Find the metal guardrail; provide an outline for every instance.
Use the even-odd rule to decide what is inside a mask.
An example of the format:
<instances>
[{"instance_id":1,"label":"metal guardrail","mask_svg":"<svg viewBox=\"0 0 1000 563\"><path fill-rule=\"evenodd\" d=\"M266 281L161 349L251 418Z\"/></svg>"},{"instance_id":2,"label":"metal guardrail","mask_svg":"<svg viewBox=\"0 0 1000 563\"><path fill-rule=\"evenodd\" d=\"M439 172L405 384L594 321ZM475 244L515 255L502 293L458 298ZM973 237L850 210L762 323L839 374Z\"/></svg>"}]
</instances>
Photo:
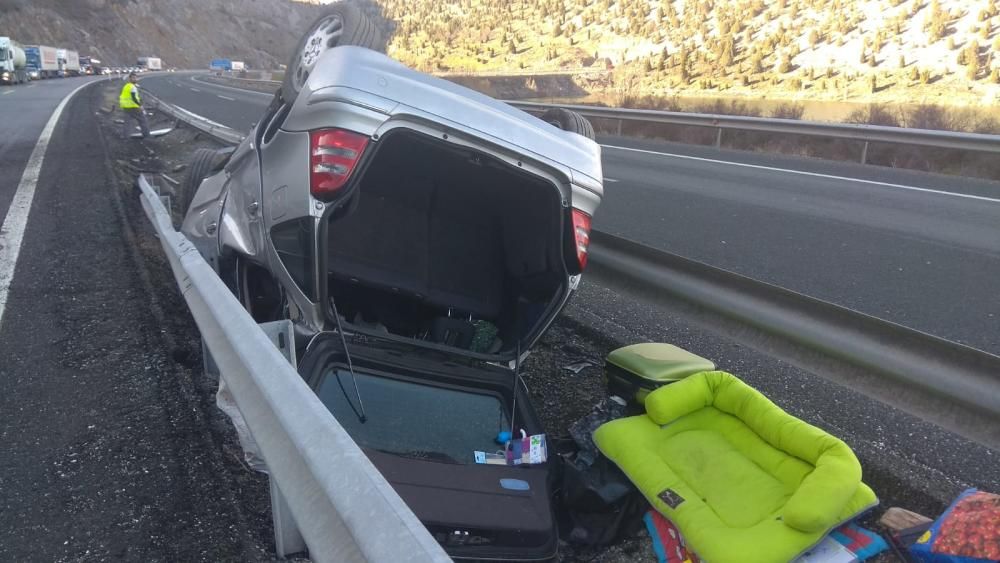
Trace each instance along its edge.
<instances>
[{"instance_id":1,"label":"metal guardrail","mask_svg":"<svg viewBox=\"0 0 1000 563\"><path fill-rule=\"evenodd\" d=\"M711 128L716 129L715 147L721 147L723 130L748 131L842 139L864 143L860 159L861 164L866 164L870 143L884 143L910 145L981 152L1000 153L1000 135L856 124L832 123L786 119L617 108L583 105L537 103L506 100L509 105L528 112L540 113L555 106L572 110L592 119L617 121L617 134L621 136L623 122L639 122ZM233 78L248 82L271 82L258 80ZM473 74L461 74L455 73L448 76L477 76Z\"/></svg>"},{"instance_id":2,"label":"metal guardrail","mask_svg":"<svg viewBox=\"0 0 1000 563\"><path fill-rule=\"evenodd\" d=\"M147 101L151 102L150 107L158 110L171 117L205 133L225 143L238 144L243 140L244 135L223 125L215 123L201 116L197 115L182 108L165 103L150 93L144 91L143 96Z\"/></svg>"},{"instance_id":3,"label":"metal guardrail","mask_svg":"<svg viewBox=\"0 0 1000 563\"><path fill-rule=\"evenodd\" d=\"M805 295L637 243L608 233L592 231L590 241L591 268L604 269L618 283L632 288L654 303L670 296L722 315L799 345L889 379L893 394L901 396L914 391L930 396L936 405L933 411L915 414L994 447L1000 446L1000 357Z\"/></svg>"},{"instance_id":4,"label":"metal guardrail","mask_svg":"<svg viewBox=\"0 0 1000 563\"><path fill-rule=\"evenodd\" d=\"M283 556L306 547L314 561L426 562L451 560L371 462L244 309L189 240L173 228L169 213L144 175L139 177L141 203L161 242L177 282L213 358L267 464L271 485L277 552Z\"/></svg>"},{"instance_id":5,"label":"metal guardrail","mask_svg":"<svg viewBox=\"0 0 1000 563\"><path fill-rule=\"evenodd\" d=\"M788 134L843 139L864 142L861 159L862 164L866 163L869 145L873 142L912 145L983 152L1000 153L1000 135L994 135L857 124L828 123L776 118L769 118L614 108L580 105L548 104L529 102L507 101L511 105L525 111L539 113L553 107L560 107L578 112L586 117L617 121L617 134L622 135L622 124L627 121L713 128L717 130L715 146L721 147L723 130L751 131L780 134Z\"/></svg>"}]
</instances>

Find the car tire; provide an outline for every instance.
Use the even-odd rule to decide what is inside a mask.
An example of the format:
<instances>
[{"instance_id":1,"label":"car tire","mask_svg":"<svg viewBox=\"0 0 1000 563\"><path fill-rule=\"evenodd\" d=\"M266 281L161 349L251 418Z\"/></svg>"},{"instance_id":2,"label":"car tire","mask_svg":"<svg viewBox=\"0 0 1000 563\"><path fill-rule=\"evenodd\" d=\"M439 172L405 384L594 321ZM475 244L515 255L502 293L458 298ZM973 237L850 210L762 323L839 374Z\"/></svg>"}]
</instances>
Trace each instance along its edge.
<instances>
[{"instance_id":1,"label":"car tire","mask_svg":"<svg viewBox=\"0 0 1000 563\"><path fill-rule=\"evenodd\" d=\"M590 121L579 113L562 108L551 108L543 113L540 118L545 121L563 130L579 134L592 140L595 140L595 131Z\"/></svg>"},{"instance_id":2,"label":"car tire","mask_svg":"<svg viewBox=\"0 0 1000 563\"><path fill-rule=\"evenodd\" d=\"M348 1L343 1L327 7L319 17L310 25L309 30L303 35L294 51L283 80L281 89L284 100L290 104L294 102L322 54L335 47L349 45L363 47L375 50L382 50L382 34L371 19L359 10L356 5Z\"/></svg>"},{"instance_id":3,"label":"car tire","mask_svg":"<svg viewBox=\"0 0 1000 563\"><path fill-rule=\"evenodd\" d=\"M196 150L189 161L187 174L176 193L177 208L182 222L187 213L194 196L203 180L222 169L228 160L230 154L220 151L202 148Z\"/></svg>"}]
</instances>

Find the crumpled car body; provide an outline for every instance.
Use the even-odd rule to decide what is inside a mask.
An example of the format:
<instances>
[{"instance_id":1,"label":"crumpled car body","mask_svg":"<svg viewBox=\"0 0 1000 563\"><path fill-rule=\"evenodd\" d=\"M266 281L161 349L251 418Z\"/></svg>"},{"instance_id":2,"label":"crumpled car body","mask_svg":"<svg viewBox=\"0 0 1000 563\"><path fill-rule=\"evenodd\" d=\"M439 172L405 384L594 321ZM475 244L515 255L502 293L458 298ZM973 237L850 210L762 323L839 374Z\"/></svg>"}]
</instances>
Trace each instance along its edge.
<instances>
[{"instance_id":1,"label":"crumpled car body","mask_svg":"<svg viewBox=\"0 0 1000 563\"><path fill-rule=\"evenodd\" d=\"M456 557L534 560L554 556L557 543L550 502L552 461L530 468L476 466L472 449L504 449L493 440L502 429L543 433L524 386L515 375L520 361L564 307L586 265L590 223L603 195L600 147L595 142L455 84L413 71L377 52L343 45L323 54L293 104L283 103L280 93L251 132L216 171L199 182L181 228L259 322L289 318L296 326L300 372L450 553ZM462 499L479 506L494 497L497 507L462 508ZM508 478L524 485L524 491L501 488ZM454 406L451 418L434 415L438 402L442 411ZM344 344L358 360L356 367L345 355ZM420 433L408 432L424 420Z\"/></svg>"}]
</instances>

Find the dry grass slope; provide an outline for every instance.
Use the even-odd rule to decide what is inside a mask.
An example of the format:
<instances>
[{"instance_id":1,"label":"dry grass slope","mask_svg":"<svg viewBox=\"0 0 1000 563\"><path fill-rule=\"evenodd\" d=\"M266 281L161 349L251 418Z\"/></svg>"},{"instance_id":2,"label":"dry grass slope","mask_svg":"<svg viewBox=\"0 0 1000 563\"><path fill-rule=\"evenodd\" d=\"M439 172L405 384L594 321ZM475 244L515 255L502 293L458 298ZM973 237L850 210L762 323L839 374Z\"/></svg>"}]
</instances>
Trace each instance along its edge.
<instances>
[{"instance_id":1,"label":"dry grass slope","mask_svg":"<svg viewBox=\"0 0 1000 563\"><path fill-rule=\"evenodd\" d=\"M606 85L619 91L649 95L682 92L758 94L779 91L790 97L818 99L911 99L915 90L925 96L962 94L967 103L1000 98L1000 62L994 59L1000 44L1000 10L996 0L411 0L375 0L396 27L390 47L391 55L419 69L430 71L467 71L539 72L586 67L614 70Z\"/></svg>"}]
</instances>

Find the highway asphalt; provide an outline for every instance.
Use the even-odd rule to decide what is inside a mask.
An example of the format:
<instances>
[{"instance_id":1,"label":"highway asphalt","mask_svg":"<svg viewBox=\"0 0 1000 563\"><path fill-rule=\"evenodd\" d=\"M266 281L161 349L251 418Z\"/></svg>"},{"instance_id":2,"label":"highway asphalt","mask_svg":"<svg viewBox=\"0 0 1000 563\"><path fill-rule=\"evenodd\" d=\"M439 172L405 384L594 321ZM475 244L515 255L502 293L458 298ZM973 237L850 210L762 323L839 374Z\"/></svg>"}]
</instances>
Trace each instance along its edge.
<instances>
[{"instance_id":1,"label":"highway asphalt","mask_svg":"<svg viewBox=\"0 0 1000 563\"><path fill-rule=\"evenodd\" d=\"M37 183L0 327L0 561L255 561L272 559L266 507L259 511L245 499L266 499L266 482L243 468L231 451L235 443L225 418L215 407L212 382L191 368L201 368L175 343L172 326L149 288L150 280L130 235L122 200L135 193L116 184L99 118L113 139L119 128L103 110L114 104L117 89L104 93L98 84L80 90L67 102L53 130L40 167L33 157ZM1 216L6 217L27 161L54 109L69 92L88 80L68 79L18 87L10 95L0 89L0 152L3 168L0 177ZM127 162L158 145L134 140L132 155L120 150L112 156ZM0 272L12 265L8 255L0 251ZM10 229L0 235L0 246L11 242ZM182 311L182 302L168 305Z\"/></svg>"},{"instance_id":2,"label":"highway asphalt","mask_svg":"<svg viewBox=\"0 0 1000 563\"><path fill-rule=\"evenodd\" d=\"M593 223L596 228L993 353L1000 353L1000 296L995 288L1000 277L1000 183L996 182L856 164L603 136L606 197ZM143 87L171 103L241 131L247 131L270 100L270 95L206 82L203 76L180 73L144 78Z\"/></svg>"},{"instance_id":3,"label":"highway asphalt","mask_svg":"<svg viewBox=\"0 0 1000 563\"><path fill-rule=\"evenodd\" d=\"M34 82L24 85L0 87L0 113L3 117L0 121L0 222L6 217L9 206L20 182L27 162L41 133L54 109L66 95L79 86L95 79L92 78L67 78Z\"/></svg>"}]
</instances>

